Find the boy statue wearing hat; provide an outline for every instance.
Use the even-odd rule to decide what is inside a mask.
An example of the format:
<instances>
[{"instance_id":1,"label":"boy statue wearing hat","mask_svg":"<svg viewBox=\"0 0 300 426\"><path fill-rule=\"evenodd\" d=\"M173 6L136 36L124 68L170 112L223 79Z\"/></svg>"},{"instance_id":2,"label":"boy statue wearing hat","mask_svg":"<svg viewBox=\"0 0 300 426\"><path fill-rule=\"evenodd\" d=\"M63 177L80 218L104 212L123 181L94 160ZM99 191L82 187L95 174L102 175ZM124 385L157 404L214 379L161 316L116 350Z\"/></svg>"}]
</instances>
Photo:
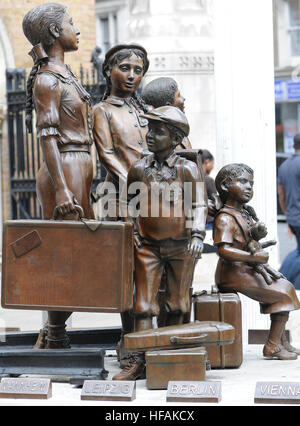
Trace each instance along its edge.
<instances>
[{"instance_id":1,"label":"boy statue wearing hat","mask_svg":"<svg viewBox=\"0 0 300 426\"><path fill-rule=\"evenodd\" d=\"M167 305L171 318L170 324L181 324L185 313L190 310L190 282L194 267L194 258L200 258L203 247L207 210L206 195L202 178L196 164L176 154L175 148L189 132L189 126L185 115L177 107L165 106L153 110L143 115L148 121L149 130L146 136L148 147L152 154L146 156L134 164L129 170L126 184L121 197L121 203L124 214L135 224L135 279L136 293L133 311L135 319L135 331L141 331L152 328L152 317L159 315L158 293L164 268L167 276ZM143 354L133 353L127 367L120 373L114 376L114 380L135 380L145 378L145 363Z\"/></svg>"}]
</instances>

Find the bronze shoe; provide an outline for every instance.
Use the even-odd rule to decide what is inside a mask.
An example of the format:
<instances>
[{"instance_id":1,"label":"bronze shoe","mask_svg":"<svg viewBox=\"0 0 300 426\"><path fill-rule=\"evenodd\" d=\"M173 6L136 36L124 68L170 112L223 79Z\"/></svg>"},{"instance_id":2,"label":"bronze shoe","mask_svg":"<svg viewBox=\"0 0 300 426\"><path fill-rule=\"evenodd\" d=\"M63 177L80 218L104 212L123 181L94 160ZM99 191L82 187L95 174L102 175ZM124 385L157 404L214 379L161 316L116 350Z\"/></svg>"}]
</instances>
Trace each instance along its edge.
<instances>
[{"instance_id":1,"label":"bronze shoe","mask_svg":"<svg viewBox=\"0 0 300 426\"><path fill-rule=\"evenodd\" d=\"M70 344L70 340L67 334L65 329L65 325L48 325L48 332L46 338L46 344L45 348L48 349L68 349L71 347Z\"/></svg>"},{"instance_id":2,"label":"bronze shoe","mask_svg":"<svg viewBox=\"0 0 300 426\"><path fill-rule=\"evenodd\" d=\"M263 350L263 356L269 359L290 360L296 360L297 358L297 354L286 350L283 345L279 344L276 344L272 342L268 341L264 347Z\"/></svg>"},{"instance_id":3,"label":"bronze shoe","mask_svg":"<svg viewBox=\"0 0 300 426\"><path fill-rule=\"evenodd\" d=\"M38 338L33 348L34 350L39 349L45 349L46 347L47 327L46 329L46 327L42 329L41 329L39 333Z\"/></svg>"},{"instance_id":4,"label":"bronze shoe","mask_svg":"<svg viewBox=\"0 0 300 426\"><path fill-rule=\"evenodd\" d=\"M139 355L138 356L134 355L131 355L129 359L128 365L119 373L115 375L112 379L112 380L119 381L132 381L144 379L146 378L146 368L144 359Z\"/></svg>"},{"instance_id":5,"label":"bronze shoe","mask_svg":"<svg viewBox=\"0 0 300 426\"><path fill-rule=\"evenodd\" d=\"M118 343L116 347L117 357L118 362L119 360L120 365L119 365L121 369L122 369L129 365L129 362L131 354L125 350L124 345L124 343L123 336Z\"/></svg>"},{"instance_id":6,"label":"bronze shoe","mask_svg":"<svg viewBox=\"0 0 300 426\"><path fill-rule=\"evenodd\" d=\"M281 342L284 348L289 352L294 353L298 355L300 355L300 349L298 349L292 346L289 342L284 334L282 337Z\"/></svg>"}]
</instances>

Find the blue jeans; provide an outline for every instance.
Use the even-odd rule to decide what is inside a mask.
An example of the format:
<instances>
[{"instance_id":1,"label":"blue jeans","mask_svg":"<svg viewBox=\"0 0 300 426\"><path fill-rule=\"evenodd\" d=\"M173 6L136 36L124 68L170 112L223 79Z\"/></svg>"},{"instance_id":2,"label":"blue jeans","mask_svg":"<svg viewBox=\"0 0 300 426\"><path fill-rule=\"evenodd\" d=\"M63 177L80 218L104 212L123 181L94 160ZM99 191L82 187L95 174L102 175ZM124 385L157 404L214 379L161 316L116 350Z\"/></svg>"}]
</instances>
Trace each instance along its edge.
<instances>
[{"instance_id":1,"label":"blue jeans","mask_svg":"<svg viewBox=\"0 0 300 426\"><path fill-rule=\"evenodd\" d=\"M290 227L290 228L295 236L297 241L298 251L299 255L300 253L300 226L298 227L297 225L297 227L289 225Z\"/></svg>"}]
</instances>

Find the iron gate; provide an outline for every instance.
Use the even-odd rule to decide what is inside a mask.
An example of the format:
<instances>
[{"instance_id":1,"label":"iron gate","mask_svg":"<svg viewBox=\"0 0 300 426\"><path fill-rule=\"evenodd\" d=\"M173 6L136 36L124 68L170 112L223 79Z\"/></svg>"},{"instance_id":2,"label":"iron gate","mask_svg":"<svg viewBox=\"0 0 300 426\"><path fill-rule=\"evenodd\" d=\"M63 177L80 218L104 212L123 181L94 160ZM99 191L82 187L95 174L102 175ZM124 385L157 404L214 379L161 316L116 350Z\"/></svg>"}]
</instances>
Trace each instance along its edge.
<instances>
[{"instance_id":1,"label":"iron gate","mask_svg":"<svg viewBox=\"0 0 300 426\"><path fill-rule=\"evenodd\" d=\"M25 124L26 84L26 74L24 68L6 69L7 105L8 133L10 172L11 200L11 219L40 219L42 216L41 209L36 194L36 174L40 167L42 159L42 152L36 136L34 124L32 134L28 134ZM91 75L83 70L81 66L80 73L80 80L85 88L91 95L93 104L99 102L105 90L105 84L97 84L95 80L95 72L93 68ZM104 179L106 172L97 159L96 162L96 175L93 182L92 193L92 202L96 200L93 194L99 182Z\"/></svg>"}]
</instances>

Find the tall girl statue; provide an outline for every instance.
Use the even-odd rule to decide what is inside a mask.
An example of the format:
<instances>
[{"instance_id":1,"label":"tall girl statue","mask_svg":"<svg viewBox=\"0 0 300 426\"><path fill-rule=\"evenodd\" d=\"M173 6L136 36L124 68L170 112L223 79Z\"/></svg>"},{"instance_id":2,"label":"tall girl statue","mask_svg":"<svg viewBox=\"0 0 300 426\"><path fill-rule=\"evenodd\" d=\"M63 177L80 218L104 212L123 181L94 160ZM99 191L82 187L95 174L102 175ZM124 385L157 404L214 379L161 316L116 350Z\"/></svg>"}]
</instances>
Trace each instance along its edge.
<instances>
[{"instance_id":1,"label":"tall girl statue","mask_svg":"<svg viewBox=\"0 0 300 426\"><path fill-rule=\"evenodd\" d=\"M38 198L42 207L43 218L48 220L53 218L54 214L62 219L74 219L78 209L85 218L94 218L93 210L90 201L90 194L93 172L90 148L93 142L92 127L93 119L89 94L85 90L79 83L70 69L65 63L65 53L78 50L80 31L74 26L72 18L67 11L65 6L55 3L47 3L38 6L29 11L23 19L23 32L34 48L29 52L34 61L34 65L29 76L27 86L26 123L28 130L32 132L32 109L36 110L36 119L37 135L42 148L44 161L38 173L36 182ZM69 343L65 328L65 322L71 313L48 311L48 324L40 335L36 348L62 348L69 347Z\"/></svg>"},{"instance_id":2,"label":"tall girl statue","mask_svg":"<svg viewBox=\"0 0 300 426\"><path fill-rule=\"evenodd\" d=\"M103 64L103 75L107 84L107 89L102 101L94 107L94 139L100 160L107 170L107 175L104 187L109 183L115 187L114 201L116 208L112 214L109 210L103 220L116 220L120 217L119 208L119 198L121 187L126 181L128 171L132 164L141 158L143 151L147 151L146 135L148 128L148 121L140 117L140 113L146 112L148 108L136 92L149 66L146 50L138 44L121 44L113 47L107 52ZM123 334L133 331L133 324L129 312L121 313ZM126 365L126 357L122 365L123 352L121 343L121 366Z\"/></svg>"}]
</instances>

